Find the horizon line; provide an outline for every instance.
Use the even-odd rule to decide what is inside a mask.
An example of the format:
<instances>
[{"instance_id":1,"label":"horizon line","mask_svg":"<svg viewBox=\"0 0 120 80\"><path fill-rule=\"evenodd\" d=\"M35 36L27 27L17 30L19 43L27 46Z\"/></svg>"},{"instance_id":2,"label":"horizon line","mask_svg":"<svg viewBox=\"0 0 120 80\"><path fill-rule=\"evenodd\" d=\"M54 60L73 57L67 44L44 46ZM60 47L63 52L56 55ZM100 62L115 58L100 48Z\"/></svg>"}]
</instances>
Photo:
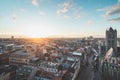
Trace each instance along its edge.
<instances>
[{"instance_id":1,"label":"horizon line","mask_svg":"<svg viewBox=\"0 0 120 80\"><path fill-rule=\"evenodd\" d=\"M92 36L94 38L105 38L105 35L88 35L84 36L78 35L53 35L42 37L33 37L22 35L16 35L12 34L14 35L10 34L12 35L0 35L0 38L12 38L10 37L14 36L14 38L84 38ZM117 38L120 38L120 35L117 35Z\"/></svg>"}]
</instances>

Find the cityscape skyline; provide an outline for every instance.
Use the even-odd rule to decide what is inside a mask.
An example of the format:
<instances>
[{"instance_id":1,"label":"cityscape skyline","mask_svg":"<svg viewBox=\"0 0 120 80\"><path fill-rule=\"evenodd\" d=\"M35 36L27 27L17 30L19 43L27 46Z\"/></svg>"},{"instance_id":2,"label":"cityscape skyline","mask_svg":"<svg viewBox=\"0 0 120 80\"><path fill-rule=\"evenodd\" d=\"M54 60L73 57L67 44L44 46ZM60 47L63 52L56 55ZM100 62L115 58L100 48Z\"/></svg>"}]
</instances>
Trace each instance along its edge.
<instances>
[{"instance_id":1,"label":"cityscape skyline","mask_svg":"<svg viewBox=\"0 0 120 80\"><path fill-rule=\"evenodd\" d=\"M50 0L12 0L10 1L6 0L1 0L0 5L0 37L9 37L13 35L13 36L22 37L66 37L85 37L89 36L100 37L105 37L105 32L108 27L112 27L118 31L118 37L120 37L120 30L119 26L120 18L120 0L91 0L62 0L58 1L54 0L50 1Z\"/></svg>"}]
</instances>

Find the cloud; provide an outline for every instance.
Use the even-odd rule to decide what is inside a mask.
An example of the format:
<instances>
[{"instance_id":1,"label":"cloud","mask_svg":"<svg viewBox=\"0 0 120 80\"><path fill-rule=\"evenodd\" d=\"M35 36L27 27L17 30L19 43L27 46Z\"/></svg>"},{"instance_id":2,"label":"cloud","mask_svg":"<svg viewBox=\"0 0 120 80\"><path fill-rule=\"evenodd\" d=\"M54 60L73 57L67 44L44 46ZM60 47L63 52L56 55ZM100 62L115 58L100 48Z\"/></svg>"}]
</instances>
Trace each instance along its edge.
<instances>
[{"instance_id":1,"label":"cloud","mask_svg":"<svg viewBox=\"0 0 120 80\"><path fill-rule=\"evenodd\" d=\"M100 9L98 9L96 10L100 12L103 11L107 11L111 9L111 6L103 8Z\"/></svg>"},{"instance_id":2,"label":"cloud","mask_svg":"<svg viewBox=\"0 0 120 80\"><path fill-rule=\"evenodd\" d=\"M48 0L40 0L41 2L46 1Z\"/></svg>"},{"instance_id":3,"label":"cloud","mask_svg":"<svg viewBox=\"0 0 120 80\"><path fill-rule=\"evenodd\" d=\"M63 17L66 18L70 17L68 18L72 17L76 19L80 19L81 17L81 13L84 12L80 10L84 9L82 7L77 5L78 4L73 1L75 0L68 0L68 2L65 2L61 4L58 4L58 9L56 11L57 15L61 16L63 19ZM69 14L69 12L70 12L70 13ZM66 17L66 15L67 15L67 16Z\"/></svg>"},{"instance_id":4,"label":"cloud","mask_svg":"<svg viewBox=\"0 0 120 80\"><path fill-rule=\"evenodd\" d=\"M116 14L120 14L120 4L118 5L113 6L112 5L111 10L107 10L105 16L108 17Z\"/></svg>"},{"instance_id":5,"label":"cloud","mask_svg":"<svg viewBox=\"0 0 120 80\"><path fill-rule=\"evenodd\" d=\"M20 9L20 11L26 13L24 12L28 12L24 9Z\"/></svg>"},{"instance_id":6,"label":"cloud","mask_svg":"<svg viewBox=\"0 0 120 80\"><path fill-rule=\"evenodd\" d=\"M63 18L66 19L70 18L70 16L64 15Z\"/></svg>"},{"instance_id":7,"label":"cloud","mask_svg":"<svg viewBox=\"0 0 120 80\"><path fill-rule=\"evenodd\" d=\"M120 22L120 17L112 19L107 20L109 21L114 22Z\"/></svg>"},{"instance_id":8,"label":"cloud","mask_svg":"<svg viewBox=\"0 0 120 80\"><path fill-rule=\"evenodd\" d=\"M15 21L16 21L17 17L17 15L15 14L12 15L12 20Z\"/></svg>"},{"instance_id":9,"label":"cloud","mask_svg":"<svg viewBox=\"0 0 120 80\"><path fill-rule=\"evenodd\" d=\"M116 4L112 6L106 7L101 9L97 9L97 11L105 11L105 14L102 16L105 18L109 21L119 21L120 9L120 0L118 0L117 4ZM115 14L118 18L114 18ZM113 19L110 19L108 18L113 17Z\"/></svg>"},{"instance_id":10,"label":"cloud","mask_svg":"<svg viewBox=\"0 0 120 80\"><path fill-rule=\"evenodd\" d=\"M35 6L39 5L38 4L38 0L32 0L32 4Z\"/></svg>"},{"instance_id":11,"label":"cloud","mask_svg":"<svg viewBox=\"0 0 120 80\"><path fill-rule=\"evenodd\" d=\"M1 16L0 14L0 19L3 18L2 14Z\"/></svg>"},{"instance_id":12,"label":"cloud","mask_svg":"<svg viewBox=\"0 0 120 80\"><path fill-rule=\"evenodd\" d=\"M74 16L76 19L80 19L81 17L82 12L81 14L82 11L83 13L82 9L84 8L80 7L78 8L74 8Z\"/></svg>"},{"instance_id":13,"label":"cloud","mask_svg":"<svg viewBox=\"0 0 120 80\"><path fill-rule=\"evenodd\" d=\"M81 17L81 15L79 14L75 14L75 18L77 19L80 19Z\"/></svg>"},{"instance_id":14,"label":"cloud","mask_svg":"<svg viewBox=\"0 0 120 80\"><path fill-rule=\"evenodd\" d=\"M72 4L70 2L66 2L61 5L58 6L62 8L60 9L59 9L55 12L59 14L68 12L71 7L72 7Z\"/></svg>"},{"instance_id":15,"label":"cloud","mask_svg":"<svg viewBox=\"0 0 120 80\"><path fill-rule=\"evenodd\" d=\"M118 0L118 4L120 4L120 0Z\"/></svg>"},{"instance_id":16,"label":"cloud","mask_svg":"<svg viewBox=\"0 0 120 80\"><path fill-rule=\"evenodd\" d=\"M88 20L87 23L88 25L92 25L94 23L93 20Z\"/></svg>"},{"instance_id":17,"label":"cloud","mask_svg":"<svg viewBox=\"0 0 120 80\"><path fill-rule=\"evenodd\" d=\"M120 4L118 4L113 6L112 6L100 9L97 9L97 11L105 11L105 15L103 16L108 17L109 17L116 14L120 14Z\"/></svg>"},{"instance_id":18,"label":"cloud","mask_svg":"<svg viewBox=\"0 0 120 80\"><path fill-rule=\"evenodd\" d=\"M41 11L39 11L39 15L41 16L45 16L47 14L45 12Z\"/></svg>"}]
</instances>

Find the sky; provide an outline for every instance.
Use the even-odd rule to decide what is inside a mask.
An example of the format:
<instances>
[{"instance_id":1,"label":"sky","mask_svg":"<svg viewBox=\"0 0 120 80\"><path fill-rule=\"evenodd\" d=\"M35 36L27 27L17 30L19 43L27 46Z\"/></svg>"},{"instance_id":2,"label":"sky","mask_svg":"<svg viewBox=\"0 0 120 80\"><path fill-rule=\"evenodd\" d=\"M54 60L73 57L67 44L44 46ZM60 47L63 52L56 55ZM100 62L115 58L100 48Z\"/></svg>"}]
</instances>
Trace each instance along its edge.
<instances>
[{"instance_id":1,"label":"sky","mask_svg":"<svg viewBox=\"0 0 120 80\"><path fill-rule=\"evenodd\" d=\"M118 33L118 37L120 37L120 0L0 0L0 37L10 37L11 35L19 37L27 36L28 37L85 37L89 36L100 37L105 37L105 32L107 28L112 27L114 28L112 29L117 29Z\"/></svg>"}]
</instances>

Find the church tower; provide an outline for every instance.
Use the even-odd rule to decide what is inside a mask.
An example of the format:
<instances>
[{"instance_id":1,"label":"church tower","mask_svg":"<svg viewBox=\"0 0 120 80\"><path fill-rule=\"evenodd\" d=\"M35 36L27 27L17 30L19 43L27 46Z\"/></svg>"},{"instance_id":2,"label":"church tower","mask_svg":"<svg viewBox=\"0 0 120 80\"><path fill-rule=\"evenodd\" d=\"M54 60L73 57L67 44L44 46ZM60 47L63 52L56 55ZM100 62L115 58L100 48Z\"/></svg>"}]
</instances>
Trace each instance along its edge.
<instances>
[{"instance_id":1,"label":"church tower","mask_svg":"<svg viewBox=\"0 0 120 80\"><path fill-rule=\"evenodd\" d=\"M115 30L111 27L107 30L106 31L106 51L108 51L112 46L113 50L113 56L118 56L117 53L117 30L115 28Z\"/></svg>"}]
</instances>

